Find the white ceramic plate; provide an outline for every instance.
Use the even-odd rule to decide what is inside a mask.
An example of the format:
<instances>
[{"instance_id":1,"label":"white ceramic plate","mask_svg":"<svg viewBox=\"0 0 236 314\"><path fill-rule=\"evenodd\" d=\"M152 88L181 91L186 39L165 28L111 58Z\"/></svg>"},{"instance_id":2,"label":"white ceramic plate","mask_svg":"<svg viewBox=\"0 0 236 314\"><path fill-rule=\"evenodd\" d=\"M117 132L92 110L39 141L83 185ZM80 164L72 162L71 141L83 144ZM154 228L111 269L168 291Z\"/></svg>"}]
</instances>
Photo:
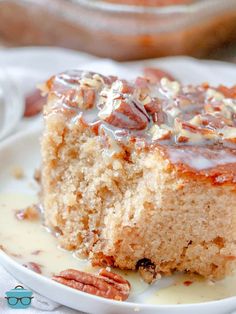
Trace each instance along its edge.
<instances>
[{"instance_id":1,"label":"white ceramic plate","mask_svg":"<svg viewBox=\"0 0 236 314\"><path fill-rule=\"evenodd\" d=\"M9 75L7 71L0 67L0 140L7 136L9 134L15 129L17 124L23 116L24 108L24 101L23 96L18 87L11 76Z\"/></svg>"},{"instance_id":2,"label":"white ceramic plate","mask_svg":"<svg viewBox=\"0 0 236 314\"><path fill-rule=\"evenodd\" d=\"M0 252L0 262L6 269L10 273L18 280L33 290L59 303L81 311L92 313L133 313L137 311L139 313L152 314L157 313L196 314L200 313L217 314L230 313L236 309L236 296L218 301L193 304L177 305L162 305L142 304L139 298L133 298L128 302L119 302L101 298L80 292L54 282L48 278L30 271L2 252ZM10 168L15 165L21 165L25 170L28 177L32 176L35 168L39 165L40 160L39 147L39 142L40 130L36 129L32 131L21 132L9 138L0 144L0 193L15 192L23 192L29 193L28 182L13 180L9 173ZM200 62L187 58L167 58L154 63L155 65L171 71L174 74L181 80L196 83L203 81L209 81L214 84L224 83L229 84L235 83L236 77L236 66L226 64L211 62ZM116 64L106 62L106 69L102 72L111 73L116 71L123 74L128 73L130 77L134 76L139 73L141 67L140 63L131 63L120 66ZM101 64L96 62L89 65L90 69L97 70L102 68ZM146 62L151 66L154 62Z\"/></svg>"}]
</instances>

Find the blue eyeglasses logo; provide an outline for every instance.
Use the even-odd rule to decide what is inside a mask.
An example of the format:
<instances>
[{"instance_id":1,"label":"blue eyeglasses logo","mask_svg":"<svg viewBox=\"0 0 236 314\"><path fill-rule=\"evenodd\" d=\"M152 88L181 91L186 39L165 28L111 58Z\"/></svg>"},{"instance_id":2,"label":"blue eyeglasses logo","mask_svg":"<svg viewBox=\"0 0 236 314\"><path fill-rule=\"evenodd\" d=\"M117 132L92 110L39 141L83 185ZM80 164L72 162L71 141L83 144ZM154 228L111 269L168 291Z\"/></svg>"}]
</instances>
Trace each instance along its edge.
<instances>
[{"instance_id":1,"label":"blue eyeglasses logo","mask_svg":"<svg viewBox=\"0 0 236 314\"><path fill-rule=\"evenodd\" d=\"M32 295L33 294L32 291L24 289L24 287L20 285L17 285L15 288L10 290L6 292L6 297L9 307L16 309L25 309L29 307L33 298Z\"/></svg>"}]
</instances>

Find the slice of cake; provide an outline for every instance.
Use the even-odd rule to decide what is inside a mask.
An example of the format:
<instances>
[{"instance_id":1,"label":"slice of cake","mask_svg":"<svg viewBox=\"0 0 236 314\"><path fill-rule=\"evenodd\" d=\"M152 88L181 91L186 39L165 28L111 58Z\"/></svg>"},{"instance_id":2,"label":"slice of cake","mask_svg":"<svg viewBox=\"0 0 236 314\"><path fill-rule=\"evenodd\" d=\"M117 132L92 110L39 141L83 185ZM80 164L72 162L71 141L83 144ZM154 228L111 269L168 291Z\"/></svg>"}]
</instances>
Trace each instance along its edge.
<instances>
[{"instance_id":1,"label":"slice of cake","mask_svg":"<svg viewBox=\"0 0 236 314\"><path fill-rule=\"evenodd\" d=\"M78 254L89 257L94 265L113 266L123 269L133 269L146 266L164 274L169 274L176 270L194 272L207 277L220 278L230 273L235 265L236 255L236 88L227 88L223 86L213 88L206 84L198 86L182 86L177 82L163 78L157 85L144 78L139 78L133 83L113 77L107 77L94 73L71 71L53 77L45 84L45 89L48 94L48 101L44 111L45 124L42 141L42 199L46 225L56 232L61 246L70 250L76 250Z\"/></svg>"}]
</instances>

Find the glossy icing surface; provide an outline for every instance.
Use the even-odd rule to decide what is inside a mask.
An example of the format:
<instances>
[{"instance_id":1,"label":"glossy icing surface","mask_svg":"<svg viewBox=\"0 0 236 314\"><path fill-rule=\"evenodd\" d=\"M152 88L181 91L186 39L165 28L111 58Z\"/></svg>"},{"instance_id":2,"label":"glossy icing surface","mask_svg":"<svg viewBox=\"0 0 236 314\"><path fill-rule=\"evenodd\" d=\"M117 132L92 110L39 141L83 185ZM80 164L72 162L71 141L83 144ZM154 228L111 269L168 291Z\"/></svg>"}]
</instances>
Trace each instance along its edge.
<instances>
[{"instance_id":1,"label":"glossy icing surface","mask_svg":"<svg viewBox=\"0 0 236 314\"><path fill-rule=\"evenodd\" d=\"M55 76L46 83L46 91L57 98L54 110L63 110L74 124L78 119L91 129L102 138L109 138L110 141L104 141L107 145L106 149L110 149L110 155L117 153L120 150L112 150L111 142L115 142L121 147L133 142L136 148L163 147L167 157L174 164L185 164L190 168L199 171L236 163L236 87L228 88L221 86L216 88L210 87L207 83L197 86L188 85L183 87L179 82L164 78L155 83L144 77L138 77L135 82L128 82L112 76L106 77L92 72L70 71Z\"/></svg>"}]
</instances>

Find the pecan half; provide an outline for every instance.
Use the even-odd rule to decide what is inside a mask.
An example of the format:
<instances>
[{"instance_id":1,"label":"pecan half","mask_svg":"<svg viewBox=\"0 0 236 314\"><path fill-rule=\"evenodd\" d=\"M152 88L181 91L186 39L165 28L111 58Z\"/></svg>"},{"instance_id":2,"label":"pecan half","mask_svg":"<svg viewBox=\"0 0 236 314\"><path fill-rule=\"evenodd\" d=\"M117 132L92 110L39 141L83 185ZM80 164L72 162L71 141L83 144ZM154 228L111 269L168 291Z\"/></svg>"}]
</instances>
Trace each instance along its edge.
<instances>
[{"instance_id":1,"label":"pecan half","mask_svg":"<svg viewBox=\"0 0 236 314\"><path fill-rule=\"evenodd\" d=\"M111 299L122 301L126 300L128 298L130 291L130 283L119 275L106 270L107 269L102 269L99 273L99 275L92 274L73 269L69 269L61 272L57 275L53 276L52 279L60 283L81 291L98 296L106 298Z\"/></svg>"},{"instance_id":2,"label":"pecan half","mask_svg":"<svg viewBox=\"0 0 236 314\"><path fill-rule=\"evenodd\" d=\"M134 101L127 101L121 98L122 99L115 99L111 107L102 109L98 114L100 118L109 124L117 127L132 130L140 130L145 129L149 122L149 118L144 107L142 108Z\"/></svg>"},{"instance_id":3,"label":"pecan half","mask_svg":"<svg viewBox=\"0 0 236 314\"><path fill-rule=\"evenodd\" d=\"M35 169L34 175L34 179L39 185L41 182L41 170L39 169Z\"/></svg>"},{"instance_id":4,"label":"pecan half","mask_svg":"<svg viewBox=\"0 0 236 314\"><path fill-rule=\"evenodd\" d=\"M183 283L185 286L189 286L193 284L193 281L192 281L186 280L188 281L184 281Z\"/></svg>"},{"instance_id":5,"label":"pecan half","mask_svg":"<svg viewBox=\"0 0 236 314\"><path fill-rule=\"evenodd\" d=\"M113 126L129 130L140 130L145 129L149 122L150 118L146 111L143 105L134 94L134 87L130 85L124 80L118 80L113 83L111 87L102 91L100 96L99 105L99 111L98 115L100 119Z\"/></svg>"}]
</instances>

